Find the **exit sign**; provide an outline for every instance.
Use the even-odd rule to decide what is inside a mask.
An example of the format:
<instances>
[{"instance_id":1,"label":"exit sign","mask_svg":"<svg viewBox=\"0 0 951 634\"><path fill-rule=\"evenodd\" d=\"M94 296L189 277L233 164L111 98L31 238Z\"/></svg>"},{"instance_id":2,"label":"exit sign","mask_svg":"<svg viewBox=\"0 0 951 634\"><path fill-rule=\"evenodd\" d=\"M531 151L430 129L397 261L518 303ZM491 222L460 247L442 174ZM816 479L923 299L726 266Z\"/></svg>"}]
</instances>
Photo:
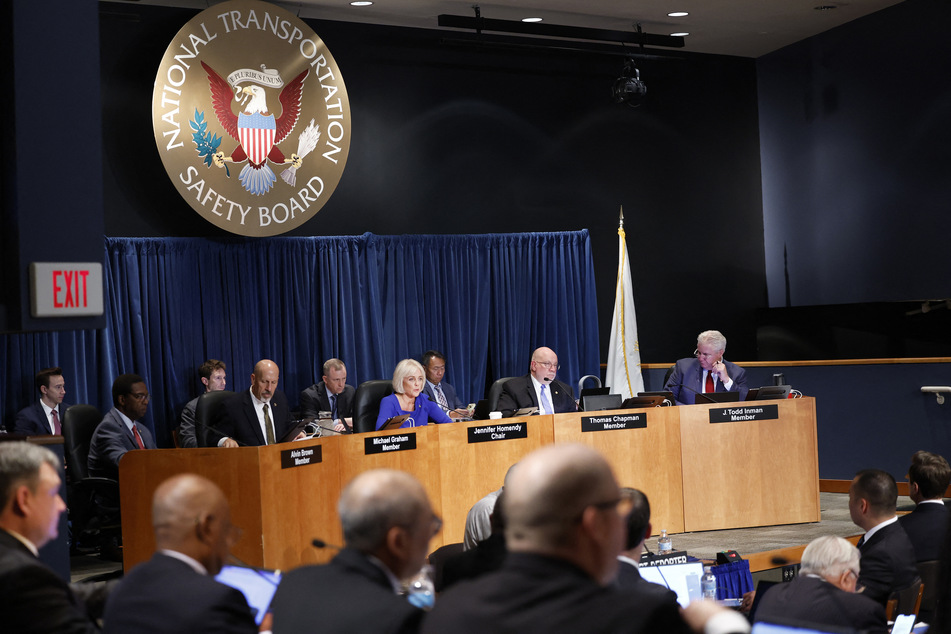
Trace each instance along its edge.
<instances>
[{"instance_id":1,"label":"exit sign","mask_svg":"<svg viewBox=\"0 0 951 634\"><path fill-rule=\"evenodd\" d=\"M103 314L103 288L102 267L101 263L62 263L36 262L30 264L31 311L33 317L90 316L98 316Z\"/></svg>"}]
</instances>

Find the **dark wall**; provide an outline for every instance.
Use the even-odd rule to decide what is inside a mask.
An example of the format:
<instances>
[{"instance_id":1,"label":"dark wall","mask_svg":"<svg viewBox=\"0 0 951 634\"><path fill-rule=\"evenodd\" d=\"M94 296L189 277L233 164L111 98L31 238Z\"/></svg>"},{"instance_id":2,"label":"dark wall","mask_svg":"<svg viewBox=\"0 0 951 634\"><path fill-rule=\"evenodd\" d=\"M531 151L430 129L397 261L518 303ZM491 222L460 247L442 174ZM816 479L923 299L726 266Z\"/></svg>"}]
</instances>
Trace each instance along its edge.
<instances>
[{"instance_id":1,"label":"dark wall","mask_svg":"<svg viewBox=\"0 0 951 634\"><path fill-rule=\"evenodd\" d=\"M590 229L594 248L603 351L607 347L616 273L618 209L624 206L635 288L642 358L666 361L690 353L697 332L713 326L729 336L731 358L756 358L755 311L765 304L755 67L750 59L680 54L671 59L643 59L639 64L650 94L639 110L612 103L609 88L621 70L622 58L612 55L471 47L444 41L447 32L311 21L339 65L349 92L353 123L350 159L337 190L316 217L289 235L516 232ZM198 217L178 196L161 166L151 132L150 100L154 76L168 43L194 11L106 3L100 6L104 131L105 234L112 236L223 236L222 231Z\"/></svg>"},{"instance_id":2,"label":"dark wall","mask_svg":"<svg viewBox=\"0 0 951 634\"><path fill-rule=\"evenodd\" d=\"M910 0L757 59L761 132L766 265L770 307L951 298L951 263L947 243L951 230L948 202L951 192L949 145L951 141L951 50L945 28L951 19L951 4L929 0Z\"/></svg>"}]
</instances>

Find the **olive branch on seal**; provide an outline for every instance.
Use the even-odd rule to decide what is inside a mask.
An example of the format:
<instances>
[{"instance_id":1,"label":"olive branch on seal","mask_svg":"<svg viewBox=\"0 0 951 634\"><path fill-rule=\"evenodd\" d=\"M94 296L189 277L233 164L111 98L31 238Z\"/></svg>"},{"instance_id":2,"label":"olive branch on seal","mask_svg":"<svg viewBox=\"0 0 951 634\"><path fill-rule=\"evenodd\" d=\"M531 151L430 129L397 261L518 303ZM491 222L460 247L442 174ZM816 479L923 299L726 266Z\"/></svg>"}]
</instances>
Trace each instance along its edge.
<instances>
[{"instance_id":1,"label":"olive branch on seal","mask_svg":"<svg viewBox=\"0 0 951 634\"><path fill-rule=\"evenodd\" d=\"M189 121L190 126L193 131L192 139L196 146L196 150L206 166L211 167L214 153L215 154L223 139L216 134L213 134L207 131L207 123L204 119L204 112L199 112L196 107L194 119ZM230 172L225 164L226 175L230 178Z\"/></svg>"}]
</instances>

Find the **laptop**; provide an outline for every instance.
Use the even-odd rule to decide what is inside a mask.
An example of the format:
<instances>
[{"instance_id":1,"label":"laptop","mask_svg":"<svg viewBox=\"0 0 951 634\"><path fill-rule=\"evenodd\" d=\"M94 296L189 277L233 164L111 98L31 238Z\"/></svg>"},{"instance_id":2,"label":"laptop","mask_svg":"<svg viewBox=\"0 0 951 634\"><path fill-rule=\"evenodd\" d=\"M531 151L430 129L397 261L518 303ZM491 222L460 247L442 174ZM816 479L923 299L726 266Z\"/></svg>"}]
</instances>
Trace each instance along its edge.
<instances>
[{"instance_id":1,"label":"laptop","mask_svg":"<svg viewBox=\"0 0 951 634\"><path fill-rule=\"evenodd\" d=\"M611 410L620 409L622 404L621 394L597 394L595 395L583 395L581 399L582 405L582 410L586 412L593 411Z\"/></svg>"},{"instance_id":2,"label":"laptop","mask_svg":"<svg viewBox=\"0 0 951 634\"><path fill-rule=\"evenodd\" d=\"M682 564L672 564L656 566L640 566L638 570L642 578L650 582L662 585L676 593L678 603L685 608L691 601L702 598L701 584L701 578L704 572L702 562L690 562Z\"/></svg>"},{"instance_id":3,"label":"laptop","mask_svg":"<svg viewBox=\"0 0 951 634\"><path fill-rule=\"evenodd\" d=\"M596 388L586 388L582 389L579 395L579 398L583 398L586 396L593 396L606 395L610 394L610 387L598 387Z\"/></svg>"},{"instance_id":4,"label":"laptop","mask_svg":"<svg viewBox=\"0 0 951 634\"><path fill-rule=\"evenodd\" d=\"M243 593L253 613L256 624L260 625L269 608L272 599L281 580L281 575L280 571L229 565L225 565L215 578L219 582L237 589Z\"/></svg>"}]
</instances>

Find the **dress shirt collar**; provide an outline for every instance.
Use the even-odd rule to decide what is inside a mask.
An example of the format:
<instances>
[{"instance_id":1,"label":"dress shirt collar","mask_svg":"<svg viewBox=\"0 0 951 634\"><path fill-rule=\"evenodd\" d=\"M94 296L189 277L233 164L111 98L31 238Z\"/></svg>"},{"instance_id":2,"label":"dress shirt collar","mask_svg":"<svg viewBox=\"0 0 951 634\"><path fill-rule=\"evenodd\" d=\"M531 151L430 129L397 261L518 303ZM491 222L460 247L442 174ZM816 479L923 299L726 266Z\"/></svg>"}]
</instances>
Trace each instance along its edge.
<instances>
[{"instance_id":1,"label":"dress shirt collar","mask_svg":"<svg viewBox=\"0 0 951 634\"><path fill-rule=\"evenodd\" d=\"M201 575L208 576L208 570L199 562L191 557L180 552L168 549L159 549L158 552L164 555L184 562Z\"/></svg>"},{"instance_id":2,"label":"dress shirt collar","mask_svg":"<svg viewBox=\"0 0 951 634\"><path fill-rule=\"evenodd\" d=\"M924 504L935 504L944 505L944 503L942 499L925 499L927 500L922 500L919 504L919 505Z\"/></svg>"},{"instance_id":3,"label":"dress shirt collar","mask_svg":"<svg viewBox=\"0 0 951 634\"><path fill-rule=\"evenodd\" d=\"M401 582L383 562L374 556L369 554L366 554L367 559L373 564L382 570L386 576L393 590L394 594L401 595L403 591L403 587Z\"/></svg>"},{"instance_id":4,"label":"dress shirt collar","mask_svg":"<svg viewBox=\"0 0 951 634\"><path fill-rule=\"evenodd\" d=\"M117 412L120 418L126 426L131 434L135 423L126 415L122 412L116 408L116 412Z\"/></svg>"},{"instance_id":5,"label":"dress shirt collar","mask_svg":"<svg viewBox=\"0 0 951 634\"><path fill-rule=\"evenodd\" d=\"M252 401L255 405L256 409L260 409L265 403L269 404L269 400L267 401L261 400L256 397L251 389L249 387L249 393L251 397Z\"/></svg>"},{"instance_id":6,"label":"dress shirt collar","mask_svg":"<svg viewBox=\"0 0 951 634\"><path fill-rule=\"evenodd\" d=\"M39 556L38 550L35 544L33 544L31 540L11 529L7 528L6 531L25 546L32 552L34 556L38 558Z\"/></svg>"},{"instance_id":7,"label":"dress shirt collar","mask_svg":"<svg viewBox=\"0 0 951 634\"><path fill-rule=\"evenodd\" d=\"M898 521L897 515L889 519L884 521L873 527L867 531L864 537L864 542L867 543L872 536L878 531L882 528Z\"/></svg>"}]
</instances>

